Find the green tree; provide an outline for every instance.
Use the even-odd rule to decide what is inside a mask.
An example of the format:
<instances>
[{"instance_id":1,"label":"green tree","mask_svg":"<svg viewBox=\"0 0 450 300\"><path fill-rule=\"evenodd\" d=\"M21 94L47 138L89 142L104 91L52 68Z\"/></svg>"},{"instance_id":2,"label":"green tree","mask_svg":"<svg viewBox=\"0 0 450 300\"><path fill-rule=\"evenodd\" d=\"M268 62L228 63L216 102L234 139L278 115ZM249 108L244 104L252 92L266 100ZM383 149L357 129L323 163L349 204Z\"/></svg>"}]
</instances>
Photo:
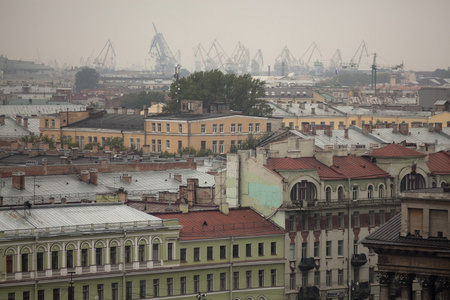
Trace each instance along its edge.
<instances>
[{"instance_id":1,"label":"green tree","mask_svg":"<svg viewBox=\"0 0 450 300\"><path fill-rule=\"evenodd\" d=\"M119 105L123 107L133 108L136 107L143 107L141 106L145 105L150 108L152 102L164 102L165 98L165 94L163 92L157 91L152 91L148 92L144 91L139 92L141 93L132 93L128 94L120 101Z\"/></svg>"},{"instance_id":2,"label":"green tree","mask_svg":"<svg viewBox=\"0 0 450 300\"><path fill-rule=\"evenodd\" d=\"M91 89L97 87L99 82L100 76L98 72L95 69L91 68L83 68L82 70L77 72L75 76L75 90L78 92L84 89Z\"/></svg>"},{"instance_id":3,"label":"green tree","mask_svg":"<svg viewBox=\"0 0 450 300\"><path fill-rule=\"evenodd\" d=\"M182 99L199 100L203 101L203 106L208 107L211 103L218 102L225 102L229 103L230 109L236 111L241 111L244 115L267 116L271 116L272 112L272 108L262 99L265 95L264 82L257 79L253 79L250 74L239 76L235 74L224 74L218 70L213 70L202 72L196 72L185 78L181 78L176 82L172 83L169 94L172 99L168 102L166 107L164 108L164 112L177 112L178 108L177 101Z\"/></svg>"}]
</instances>

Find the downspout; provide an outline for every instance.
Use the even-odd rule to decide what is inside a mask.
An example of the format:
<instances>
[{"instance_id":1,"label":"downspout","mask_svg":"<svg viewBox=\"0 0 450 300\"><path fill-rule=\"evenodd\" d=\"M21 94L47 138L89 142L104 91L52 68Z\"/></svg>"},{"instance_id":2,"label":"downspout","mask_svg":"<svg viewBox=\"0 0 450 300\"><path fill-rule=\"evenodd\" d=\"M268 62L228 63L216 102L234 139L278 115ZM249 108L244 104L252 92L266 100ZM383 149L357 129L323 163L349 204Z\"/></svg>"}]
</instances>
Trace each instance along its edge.
<instances>
[{"instance_id":1,"label":"downspout","mask_svg":"<svg viewBox=\"0 0 450 300\"><path fill-rule=\"evenodd\" d=\"M33 246L33 257L34 263L33 261L34 267L34 271L35 285L34 290L35 288L34 295L34 299L37 300L38 300L38 288L37 269L37 245L38 239L39 239L37 235L35 235L35 242Z\"/></svg>"},{"instance_id":2,"label":"downspout","mask_svg":"<svg viewBox=\"0 0 450 300\"><path fill-rule=\"evenodd\" d=\"M125 260L125 242L126 236L127 234L125 229L123 234L122 249L121 253L122 259L122 269L123 267L122 274L122 299L126 299L126 279Z\"/></svg>"},{"instance_id":3,"label":"downspout","mask_svg":"<svg viewBox=\"0 0 450 300\"><path fill-rule=\"evenodd\" d=\"M234 238L232 235L230 238L230 282L230 298L228 299L232 300L233 298L233 262L233 246Z\"/></svg>"},{"instance_id":4,"label":"downspout","mask_svg":"<svg viewBox=\"0 0 450 300\"><path fill-rule=\"evenodd\" d=\"M351 254L352 245L350 236L351 226L351 217L350 212L351 214L351 210L350 208L352 199L351 196L351 187L350 178L348 178L348 245L347 266L348 270L347 277L347 282L349 298L347 299L353 299L351 298L352 294L351 289L352 289L351 282L351 261L350 252Z\"/></svg>"}]
</instances>

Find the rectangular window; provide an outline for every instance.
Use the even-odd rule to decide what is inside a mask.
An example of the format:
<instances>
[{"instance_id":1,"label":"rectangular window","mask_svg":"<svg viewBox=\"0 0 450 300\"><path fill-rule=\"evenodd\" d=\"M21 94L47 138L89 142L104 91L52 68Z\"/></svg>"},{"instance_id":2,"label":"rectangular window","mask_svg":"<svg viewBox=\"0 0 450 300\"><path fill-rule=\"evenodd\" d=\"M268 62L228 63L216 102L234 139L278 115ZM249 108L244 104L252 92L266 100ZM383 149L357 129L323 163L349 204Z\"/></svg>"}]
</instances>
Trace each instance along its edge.
<instances>
[{"instance_id":1,"label":"rectangular window","mask_svg":"<svg viewBox=\"0 0 450 300\"><path fill-rule=\"evenodd\" d=\"M369 270L369 283L373 283L375 282L374 277L375 272L374 271L374 267L370 267Z\"/></svg>"},{"instance_id":2,"label":"rectangular window","mask_svg":"<svg viewBox=\"0 0 450 300\"><path fill-rule=\"evenodd\" d=\"M249 123L249 131L250 133L253 132L253 123Z\"/></svg>"},{"instance_id":3,"label":"rectangular window","mask_svg":"<svg viewBox=\"0 0 450 300\"><path fill-rule=\"evenodd\" d=\"M182 148L182 141L179 140L178 143L178 150L181 150Z\"/></svg>"},{"instance_id":4,"label":"rectangular window","mask_svg":"<svg viewBox=\"0 0 450 300\"><path fill-rule=\"evenodd\" d=\"M277 242L271 242L271 255L276 255L277 253Z\"/></svg>"},{"instance_id":5,"label":"rectangular window","mask_svg":"<svg viewBox=\"0 0 450 300\"><path fill-rule=\"evenodd\" d=\"M359 214L359 212L355 211L354 214L354 227L360 227Z\"/></svg>"},{"instance_id":6,"label":"rectangular window","mask_svg":"<svg viewBox=\"0 0 450 300\"><path fill-rule=\"evenodd\" d=\"M112 283L111 286L111 292L112 300L118 300L119 298L119 296L118 283Z\"/></svg>"},{"instance_id":7,"label":"rectangular window","mask_svg":"<svg viewBox=\"0 0 450 300\"><path fill-rule=\"evenodd\" d=\"M344 240L338 240L338 256L343 256L344 250Z\"/></svg>"},{"instance_id":8,"label":"rectangular window","mask_svg":"<svg viewBox=\"0 0 450 300\"><path fill-rule=\"evenodd\" d=\"M206 150L206 141L201 141L201 148L202 150Z\"/></svg>"},{"instance_id":9,"label":"rectangular window","mask_svg":"<svg viewBox=\"0 0 450 300\"><path fill-rule=\"evenodd\" d=\"M238 140L238 149L241 149L242 145L243 140L242 142L242 140Z\"/></svg>"},{"instance_id":10,"label":"rectangular window","mask_svg":"<svg viewBox=\"0 0 450 300\"><path fill-rule=\"evenodd\" d=\"M328 229L332 229L332 215L331 213L327 213L326 216L326 228Z\"/></svg>"},{"instance_id":11,"label":"rectangular window","mask_svg":"<svg viewBox=\"0 0 450 300\"><path fill-rule=\"evenodd\" d=\"M152 152L156 152L156 141L157 140L153 139L151 141L151 148L152 146L151 150Z\"/></svg>"},{"instance_id":12,"label":"rectangular window","mask_svg":"<svg viewBox=\"0 0 450 300\"><path fill-rule=\"evenodd\" d=\"M302 258L307 258L307 242L302 242Z\"/></svg>"},{"instance_id":13,"label":"rectangular window","mask_svg":"<svg viewBox=\"0 0 450 300\"><path fill-rule=\"evenodd\" d=\"M48 128L49 126L49 120L47 119L45 119L45 127Z\"/></svg>"},{"instance_id":14,"label":"rectangular window","mask_svg":"<svg viewBox=\"0 0 450 300\"><path fill-rule=\"evenodd\" d=\"M340 229L343 229L344 227L344 214L343 212L339 212L338 215L338 225Z\"/></svg>"},{"instance_id":15,"label":"rectangular window","mask_svg":"<svg viewBox=\"0 0 450 300\"><path fill-rule=\"evenodd\" d=\"M233 272L233 289L237 290L238 288L239 290L239 272Z\"/></svg>"},{"instance_id":16,"label":"rectangular window","mask_svg":"<svg viewBox=\"0 0 450 300\"><path fill-rule=\"evenodd\" d=\"M277 286L277 270L275 269L271 269L271 286Z\"/></svg>"},{"instance_id":17,"label":"rectangular window","mask_svg":"<svg viewBox=\"0 0 450 300\"><path fill-rule=\"evenodd\" d=\"M153 296L155 297L159 297L159 279L153 279Z\"/></svg>"},{"instance_id":18,"label":"rectangular window","mask_svg":"<svg viewBox=\"0 0 450 300\"><path fill-rule=\"evenodd\" d=\"M343 285L343 271L344 270L340 269L338 271L338 285Z\"/></svg>"},{"instance_id":19,"label":"rectangular window","mask_svg":"<svg viewBox=\"0 0 450 300\"><path fill-rule=\"evenodd\" d=\"M302 272L302 286L307 286L308 284L308 273L306 272Z\"/></svg>"},{"instance_id":20,"label":"rectangular window","mask_svg":"<svg viewBox=\"0 0 450 300\"><path fill-rule=\"evenodd\" d=\"M14 292L10 292L9 294L8 292L8 295L7 299L10 300L15 300L15 293Z\"/></svg>"},{"instance_id":21,"label":"rectangular window","mask_svg":"<svg viewBox=\"0 0 450 300\"><path fill-rule=\"evenodd\" d=\"M158 123L157 126L157 131L160 132L161 132L161 123Z\"/></svg>"},{"instance_id":22,"label":"rectangular window","mask_svg":"<svg viewBox=\"0 0 450 300\"><path fill-rule=\"evenodd\" d=\"M213 248L212 246L208 246L207 249L207 260L213 260Z\"/></svg>"},{"instance_id":23,"label":"rectangular window","mask_svg":"<svg viewBox=\"0 0 450 300\"><path fill-rule=\"evenodd\" d=\"M385 212L384 210L380 210L379 213L379 222L380 226L384 224L385 222Z\"/></svg>"},{"instance_id":24,"label":"rectangular window","mask_svg":"<svg viewBox=\"0 0 450 300\"><path fill-rule=\"evenodd\" d=\"M152 245L152 260L154 261L158 261L159 259L159 245L160 244L156 243Z\"/></svg>"},{"instance_id":25,"label":"rectangular window","mask_svg":"<svg viewBox=\"0 0 450 300\"><path fill-rule=\"evenodd\" d=\"M236 125L235 124L231 124L231 133L235 133L236 131Z\"/></svg>"},{"instance_id":26,"label":"rectangular window","mask_svg":"<svg viewBox=\"0 0 450 300\"><path fill-rule=\"evenodd\" d=\"M237 129L239 130L237 130L239 134L240 133L242 132L242 123L241 125L239 122L238 127Z\"/></svg>"},{"instance_id":27,"label":"rectangular window","mask_svg":"<svg viewBox=\"0 0 450 300\"><path fill-rule=\"evenodd\" d=\"M132 261L131 250L131 246L129 245L127 246L125 246L125 263L131 263Z\"/></svg>"},{"instance_id":28,"label":"rectangular window","mask_svg":"<svg viewBox=\"0 0 450 300\"><path fill-rule=\"evenodd\" d=\"M53 300L60 300L60 290L59 288L55 288L54 290L53 288Z\"/></svg>"},{"instance_id":29,"label":"rectangular window","mask_svg":"<svg viewBox=\"0 0 450 300\"><path fill-rule=\"evenodd\" d=\"M308 217L307 215L303 215L301 219L302 225L302 230L304 231L308 230Z\"/></svg>"},{"instance_id":30,"label":"rectangular window","mask_svg":"<svg viewBox=\"0 0 450 300\"><path fill-rule=\"evenodd\" d=\"M139 262L144 262L146 261L145 252L145 246L147 246L143 244L138 246L138 256Z\"/></svg>"},{"instance_id":31,"label":"rectangular window","mask_svg":"<svg viewBox=\"0 0 450 300\"><path fill-rule=\"evenodd\" d=\"M267 123L266 126L266 132L271 132L271 123Z\"/></svg>"},{"instance_id":32,"label":"rectangular window","mask_svg":"<svg viewBox=\"0 0 450 300\"><path fill-rule=\"evenodd\" d=\"M37 255L37 270L39 271L43 271L44 267L44 253L42 252L38 252Z\"/></svg>"},{"instance_id":33,"label":"rectangular window","mask_svg":"<svg viewBox=\"0 0 450 300\"><path fill-rule=\"evenodd\" d=\"M205 124L201 124L201 133L206 133L206 125Z\"/></svg>"},{"instance_id":34,"label":"rectangular window","mask_svg":"<svg viewBox=\"0 0 450 300\"><path fill-rule=\"evenodd\" d=\"M167 296L169 296L173 295L173 278L167 278Z\"/></svg>"},{"instance_id":35,"label":"rectangular window","mask_svg":"<svg viewBox=\"0 0 450 300\"><path fill-rule=\"evenodd\" d=\"M88 265L88 249L82 249L81 252L81 263L82 267L87 267Z\"/></svg>"},{"instance_id":36,"label":"rectangular window","mask_svg":"<svg viewBox=\"0 0 450 300\"><path fill-rule=\"evenodd\" d=\"M289 127L290 129L294 129L294 122L289 122Z\"/></svg>"},{"instance_id":37,"label":"rectangular window","mask_svg":"<svg viewBox=\"0 0 450 300\"><path fill-rule=\"evenodd\" d=\"M140 148L140 140L138 137L136 140L136 149L139 150L140 150L141 146Z\"/></svg>"},{"instance_id":38,"label":"rectangular window","mask_svg":"<svg viewBox=\"0 0 450 300\"><path fill-rule=\"evenodd\" d=\"M252 248L251 246L253 245L249 244L246 244L246 255L247 257L251 257L252 255Z\"/></svg>"},{"instance_id":39,"label":"rectangular window","mask_svg":"<svg viewBox=\"0 0 450 300\"><path fill-rule=\"evenodd\" d=\"M224 133L224 124L220 124L219 127L219 131L220 133Z\"/></svg>"},{"instance_id":40,"label":"rectangular window","mask_svg":"<svg viewBox=\"0 0 450 300\"><path fill-rule=\"evenodd\" d=\"M97 287L97 294L98 300L104 300L104 285L102 284L98 284Z\"/></svg>"},{"instance_id":41,"label":"rectangular window","mask_svg":"<svg viewBox=\"0 0 450 300\"><path fill-rule=\"evenodd\" d=\"M252 286L252 272L251 270L247 270L246 273L246 288L251 288Z\"/></svg>"},{"instance_id":42,"label":"rectangular window","mask_svg":"<svg viewBox=\"0 0 450 300\"><path fill-rule=\"evenodd\" d=\"M314 285L316 286L320 286L320 271L315 271L314 274Z\"/></svg>"},{"instance_id":43,"label":"rectangular window","mask_svg":"<svg viewBox=\"0 0 450 300\"><path fill-rule=\"evenodd\" d=\"M213 290L213 274L207 274L207 292L212 292Z\"/></svg>"},{"instance_id":44,"label":"rectangular window","mask_svg":"<svg viewBox=\"0 0 450 300\"><path fill-rule=\"evenodd\" d=\"M115 247L110 247L110 264L117 264L117 248Z\"/></svg>"},{"instance_id":45,"label":"rectangular window","mask_svg":"<svg viewBox=\"0 0 450 300\"><path fill-rule=\"evenodd\" d=\"M83 150L84 146L84 136L81 136L80 139L80 146Z\"/></svg>"},{"instance_id":46,"label":"rectangular window","mask_svg":"<svg viewBox=\"0 0 450 300\"><path fill-rule=\"evenodd\" d=\"M332 255L332 241L326 241L326 255L327 257L331 257Z\"/></svg>"},{"instance_id":47,"label":"rectangular window","mask_svg":"<svg viewBox=\"0 0 450 300\"><path fill-rule=\"evenodd\" d=\"M193 259L195 261L199 261L200 259L200 249L201 248L198 247L194 248Z\"/></svg>"},{"instance_id":48,"label":"rectangular window","mask_svg":"<svg viewBox=\"0 0 450 300\"><path fill-rule=\"evenodd\" d=\"M82 287L82 300L89 300L89 285L85 285L83 286Z\"/></svg>"},{"instance_id":49,"label":"rectangular window","mask_svg":"<svg viewBox=\"0 0 450 300\"><path fill-rule=\"evenodd\" d=\"M319 257L320 255L320 242L314 242L314 257Z\"/></svg>"},{"instance_id":50,"label":"rectangular window","mask_svg":"<svg viewBox=\"0 0 450 300\"><path fill-rule=\"evenodd\" d=\"M161 140L157 140L157 152L161 152Z\"/></svg>"},{"instance_id":51,"label":"rectangular window","mask_svg":"<svg viewBox=\"0 0 450 300\"><path fill-rule=\"evenodd\" d=\"M319 230L320 228L320 215L318 214L314 214L314 228L315 230Z\"/></svg>"},{"instance_id":52,"label":"rectangular window","mask_svg":"<svg viewBox=\"0 0 450 300\"><path fill-rule=\"evenodd\" d=\"M169 133L170 131L170 125L168 122L166 125L166 132Z\"/></svg>"},{"instance_id":53,"label":"rectangular window","mask_svg":"<svg viewBox=\"0 0 450 300\"><path fill-rule=\"evenodd\" d=\"M217 133L217 124L213 124L212 131L213 133Z\"/></svg>"},{"instance_id":54,"label":"rectangular window","mask_svg":"<svg viewBox=\"0 0 450 300\"><path fill-rule=\"evenodd\" d=\"M226 290L227 286L226 288L226 273L220 273L220 290L222 291Z\"/></svg>"},{"instance_id":55,"label":"rectangular window","mask_svg":"<svg viewBox=\"0 0 450 300\"><path fill-rule=\"evenodd\" d=\"M154 123L152 123L152 132L155 132L156 130L156 124Z\"/></svg>"},{"instance_id":56,"label":"rectangular window","mask_svg":"<svg viewBox=\"0 0 450 300\"><path fill-rule=\"evenodd\" d=\"M233 258L238 258L239 256L239 245L233 245Z\"/></svg>"},{"instance_id":57,"label":"rectangular window","mask_svg":"<svg viewBox=\"0 0 450 300\"><path fill-rule=\"evenodd\" d=\"M331 270L327 270L326 273L326 286L330 286L332 285L331 280L332 282L332 273L331 273L332 271Z\"/></svg>"},{"instance_id":58,"label":"rectangular window","mask_svg":"<svg viewBox=\"0 0 450 300\"><path fill-rule=\"evenodd\" d=\"M185 276L181 277L180 278L180 293L181 295L185 295L187 292L187 281Z\"/></svg>"},{"instance_id":59,"label":"rectangular window","mask_svg":"<svg viewBox=\"0 0 450 300\"><path fill-rule=\"evenodd\" d=\"M53 118L51 121L51 127L54 128L55 126L55 121Z\"/></svg>"},{"instance_id":60,"label":"rectangular window","mask_svg":"<svg viewBox=\"0 0 450 300\"><path fill-rule=\"evenodd\" d=\"M187 261L187 257L186 248L181 248L180 251L180 260L181 262L185 262Z\"/></svg>"},{"instance_id":61,"label":"rectangular window","mask_svg":"<svg viewBox=\"0 0 450 300\"><path fill-rule=\"evenodd\" d=\"M130 143L129 147L132 148L133 148L134 144L134 139L132 138L130 138L129 143Z\"/></svg>"},{"instance_id":62,"label":"rectangular window","mask_svg":"<svg viewBox=\"0 0 450 300\"><path fill-rule=\"evenodd\" d=\"M264 287L265 283L264 285L265 278L264 277L265 273L264 275L264 270L259 270L258 273L258 283L259 287Z\"/></svg>"},{"instance_id":63,"label":"rectangular window","mask_svg":"<svg viewBox=\"0 0 450 300\"><path fill-rule=\"evenodd\" d=\"M196 294L200 292L200 277L199 275L195 275L193 276L194 286L194 294Z\"/></svg>"},{"instance_id":64,"label":"rectangular window","mask_svg":"<svg viewBox=\"0 0 450 300\"><path fill-rule=\"evenodd\" d=\"M374 219L375 217L374 211L370 210L372 211L369 211L369 226L372 227L375 225Z\"/></svg>"},{"instance_id":65,"label":"rectangular window","mask_svg":"<svg viewBox=\"0 0 450 300\"><path fill-rule=\"evenodd\" d=\"M226 259L226 247L225 245L221 245L220 248L220 259Z\"/></svg>"},{"instance_id":66,"label":"rectangular window","mask_svg":"<svg viewBox=\"0 0 450 300\"><path fill-rule=\"evenodd\" d=\"M30 300L30 292L28 291L24 291L23 294L23 300Z\"/></svg>"},{"instance_id":67,"label":"rectangular window","mask_svg":"<svg viewBox=\"0 0 450 300\"><path fill-rule=\"evenodd\" d=\"M298 289L296 287L296 274L294 273L290 273L289 284L289 288L290 290L294 290Z\"/></svg>"},{"instance_id":68,"label":"rectangular window","mask_svg":"<svg viewBox=\"0 0 450 300\"><path fill-rule=\"evenodd\" d=\"M29 268L28 265L29 267L28 255L29 254L25 253L21 255L21 271L23 272L27 272Z\"/></svg>"},{"instance_id":69,"label":"rectangular window","mask_svg":"<svg viewBox=\"0 0 450 300\"><path fill-rule=\"evenodd\" d=\"M224 141L222 140L223 141L219 141L219 153L222 154L224 153Z\"/></svg>"},{"instance_id":70,"label":"rectangular window","mask_svg":"<svg viewBox=\"0 0 450 300\"><path fill-rule=\"evenodd\" d=\"M396 214L396 209L391 209L390 212L390 218L393 218Z\"/></svg>"},{"instance_id":71,"label":"rectangular window","mask_svg":"<svg viewBox=\"0 0 450 300\"><path fill-rule=\"evenodd\" d=\"M102 265L103 263L103 248L96 248L96 265Z\"/></svg>"},{"instance_id":72,"label":"rectangular window","mask_svg":"<svg viewBox=\"0 0 450 300\"><path fill-rule=\"evenodd\" d=\"M167 245L167 258L168 260L172 260L174 259L173 255L174 251L174 243L170 242Z\"/></svg>"},{"instance_id":73,"label":"rectangular window","mask_svg":"<svg viewBox=\"0 0 450 300\"><path fill-rule=\"evenodd\" d=\"M213 141L212 144L212 151L213 153L217 153L218 150L217 145L217 141Z\"/></svg>"},{"instance_id":74,"label":"rectangular window","mask_svg":"<svg viewBox=\"0 0 450 300\"><path fill-rule=\"evenodd\" d=\"M289 246L289 258L290 260L294 260L295 258L295 243L290 243Z\"/></svg>"},{"instance_id":75,"label":"rectangular window","mask_svg":"<svg viewBox=\"0 0 450 300\"><path fill-rule=\"evenodd\" d=\"M69 268L73 268L74 266L74 251L72 250L67 250L66 255L66 267Z\"/></svg>"},{"instance_id":76,"label":"rectangular window","mask_svg":"<svg viewBox=\"0 0 450 300\"><path fill-rule=\"evenodd\" d=\"M45 290L38 290L38 300L45 300Z\"/></svg>"},{"instance_id":77,"label":"rectangular window","mask_svg":"<svg viewBox=\"0 0 450 300\"><path fill-rule=\"evenodd\" d=\"M264 256L264 243L258 243L258 256Z\"/></svg>"},{"instance_id":78,"label":"rectangular window","mask_svg":"<svg viewBox=\"0 0 450 300\"><path fill-rule=\"evenodd\" d=\"M261 124L257 123L255 125L255 130L256 132L260 132L260 125Z\"/></svg>"},{"instance_id":79,"label":"rectangular window","mask_svg":"<svg viewBox=\"0 0 450 300\"><path fill-rule=\"evenodd\" d=\"M51 256L52 269L58 269L59 267L59 252L57 251L52 251Z\"/></svg>"}]
</instances>

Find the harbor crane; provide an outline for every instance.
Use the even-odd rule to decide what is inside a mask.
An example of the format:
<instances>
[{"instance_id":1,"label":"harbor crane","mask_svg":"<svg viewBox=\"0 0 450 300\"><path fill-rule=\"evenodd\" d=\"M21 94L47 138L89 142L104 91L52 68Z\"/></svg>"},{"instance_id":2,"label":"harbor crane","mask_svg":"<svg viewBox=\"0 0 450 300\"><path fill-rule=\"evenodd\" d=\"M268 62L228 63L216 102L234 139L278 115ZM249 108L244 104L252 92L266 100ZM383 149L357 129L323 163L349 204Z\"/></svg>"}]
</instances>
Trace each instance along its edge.
<instances>
[{"instance_id":1,"label":"harbor crane","mask_svg":"<svg viewBox=\"0 0 450 300\"><path fill-rule=\"evenodd\" d=\"M96 69L100 72L104 72L108 70L114 70L115 68L115 60L116 54L113 45L109 39L108 40L101 51L97 57L94 61L94 65Z\"/></svg>"},{"instance_id":2,"label":"harbor crane","mask_svg":"<svg viewBox=\"0 0 450 300\"><path fill-rule=\"evenodd\" d=\"M263 55L261 49L258 49L253 59L252 58L251 69L251 73L254 75L259 75L262 73L263 63L264 65Z\"/></svg>"},{"instance_id":3,"label":"harbor crane","mask_svg":"<svg viewBox=\"0 0 450 300\"><path fill-rule=\"evenodd\" d=\"M393 71L403 70L404 69L404 65L403 62L400 64L388 66L385 66L377 65L376 60L377 54L375 53L373 53L373 62L371 68L371 90L372 88L375 92L376 94L377 74L377 69L383 68L384 69L389 69Z\"/></svg>"},{"instance_id":4,"label":"harbor crane","mask_svg":"<svg viewBox=\"0 0 450 300\"><path fill-rule=\"evenodd\" d=\"M172 53L162 33L158 32L154 23L152 23L155 31L155 35L152 40L149 52L150 56L155 59L155 71L163 74L167 73L171 73L173 69L174 69L178 62L176 58ZM177 51L177 56L181 56L180 55Z\"/></svg>"}]
</instances>

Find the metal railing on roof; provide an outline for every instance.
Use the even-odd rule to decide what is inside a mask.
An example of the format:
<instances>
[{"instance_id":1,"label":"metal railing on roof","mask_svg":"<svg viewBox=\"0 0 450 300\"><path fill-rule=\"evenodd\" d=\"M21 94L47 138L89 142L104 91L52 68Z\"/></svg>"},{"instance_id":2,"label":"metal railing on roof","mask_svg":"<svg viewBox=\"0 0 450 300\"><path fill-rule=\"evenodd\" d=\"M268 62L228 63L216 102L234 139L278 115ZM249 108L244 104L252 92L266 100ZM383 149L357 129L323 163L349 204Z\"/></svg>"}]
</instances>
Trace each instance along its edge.
<instances>
[{"instance_id":1,"label":"metal railing on roof","mask_svg":"<svg viewBox=\"0 0 450 300\"><path fill-rule=\"evenodd\" d=\"M184 226L182 230L182 234L186 236L201 236L205 234L210 233L227 232L235 230L251 230L249 229L256 230L254 229L261 230L275 230L277 229L274 225L269 222L262 221L256 222L240 222L228 224L208 225L206 221L201 227L197 226Z\"/></svg>"}]
</instances>

